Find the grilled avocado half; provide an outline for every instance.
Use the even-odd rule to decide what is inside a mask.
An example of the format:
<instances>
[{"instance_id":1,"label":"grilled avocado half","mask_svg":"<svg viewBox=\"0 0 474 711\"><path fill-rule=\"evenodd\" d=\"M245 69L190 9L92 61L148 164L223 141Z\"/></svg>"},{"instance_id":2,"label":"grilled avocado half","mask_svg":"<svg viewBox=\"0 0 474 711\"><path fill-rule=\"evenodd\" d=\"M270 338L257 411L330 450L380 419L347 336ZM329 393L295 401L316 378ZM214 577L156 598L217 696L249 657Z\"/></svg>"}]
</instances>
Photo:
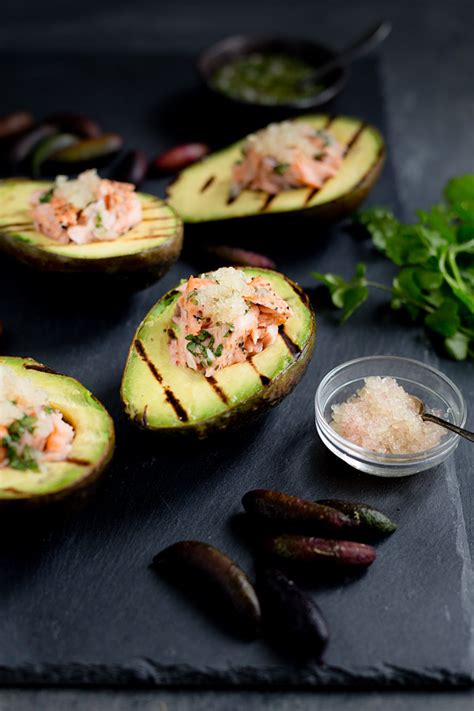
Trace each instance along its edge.
<instances>
[{"instance_id":1,"label":"grilled avocado half","mask_svg":"<svg viewBox=\"0 0 474 711\"><path fill-rule=\"evenodd\" d=\"M164 432L191 432L200 437L246 420L248 416L276 404L291 391L303 376L312 354L315 340L315 320L308 298L300 287L282 274L267 269L241 268L249 276L263 275L271 284L276 293L286 300L294 312L281 329L276 342L247 361L223 368L210 378L189 368L173 365L169 352L169 331L180 292L175 289L168 292L153 307L138 328L131 346L122 382L121 395L127 415L142 428Z\"/></svg>"},{"instance_id":2,"label":"grilled avocado half","mask_svg":"<svg viewBox=\"0 0 474 711\"><path fill-rule=\"evenodd\" d=\"M0 366L8 366L20 377L28 378L33 385L48 393L51 405L61 411L64 419L74 427L75 435L71 451L66 460L55 462L47 462L42 465L41 471L23 470L7 467L0 469L0 504L33 503L47 502L83 488L95 481L112 457L115 439L113 421L104 407L83 385L73 378L57 373L46 366L30 358L10 357L0 357Z\"/></svg>"},{"instance_id":3,"label":"grilled avocado half","mask_svg":"<svg viewBox=\"0 0 474 711\"><path fill-rule=\"evenodd\" d=\"M185 223L195 223L279 213L301 211L323 220L337 220L352 212L365 198L377 180L384 162L385 148L383 138L377 129L358 119L344 116L332 117L325 115L308 115L294 119L310 124L316 129L328 129L345 148L344 161L336 176L327 180L320 189L304 188L284 191L275 196L261 191L243 190L235 200L230 197L230 180L232 167L240 158L244 139L183 170L167 189L169 202L181 216Z\"/></svg>"},{"instance_id":4,"label":"grilled avocado half","mask_svg":"<svg viewBox=\"0 0 474 711\"><path fill-rule=\"evenodd\" d=\"M56 272L91 272L103 275L146 275L148 279L157 279L165 273L179 256L183 237L182 222L171 207L155 196L139 193L143 215L142 222L115 240L89 243L84 245L69 243L65 245L47 237L35 230L29 213L31 196L35 190L48 190L54 183L21 179L0 180L0 248L16 257L23 262L40 269Z\"/></svg>"}]
</instances>

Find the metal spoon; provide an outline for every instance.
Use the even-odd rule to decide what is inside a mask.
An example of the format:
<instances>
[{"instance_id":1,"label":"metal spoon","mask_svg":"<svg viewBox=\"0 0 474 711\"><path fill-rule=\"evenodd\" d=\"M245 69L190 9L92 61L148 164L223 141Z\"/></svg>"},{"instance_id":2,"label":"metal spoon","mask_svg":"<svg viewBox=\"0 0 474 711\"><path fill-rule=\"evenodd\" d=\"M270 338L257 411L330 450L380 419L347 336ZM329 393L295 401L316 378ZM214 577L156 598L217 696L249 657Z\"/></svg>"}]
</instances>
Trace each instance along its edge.
<instances>
[{"instance_id":1,"label":"metal spoon","mask_svg":"<svg viewBox=\"0 0 474 711\"><path fill-rule=\"evenodd\" d=\"M425 411L424 403L418 398L414 396L411 396L418 409L418 412L424 421L428 421L450 430L474 443L474 433L460 427L452 423Z\"/></svg>"},{"instance_id":2,"label":"metal spoon","mask_svg":"<svg viewBox=\"0 0 474 711\"><path fill-rule=\"evenodd\" d=\"M384 41L388 36L392 29L392 24L388 21L382 21L361 37L356 42L340 52L337 56L319 66L307 77L303 80L303 84L309 81L313 83L318 81L327 74L336 69L342 66L346 66L362 56L364 56Z\"/></svg>"}]
</instances>

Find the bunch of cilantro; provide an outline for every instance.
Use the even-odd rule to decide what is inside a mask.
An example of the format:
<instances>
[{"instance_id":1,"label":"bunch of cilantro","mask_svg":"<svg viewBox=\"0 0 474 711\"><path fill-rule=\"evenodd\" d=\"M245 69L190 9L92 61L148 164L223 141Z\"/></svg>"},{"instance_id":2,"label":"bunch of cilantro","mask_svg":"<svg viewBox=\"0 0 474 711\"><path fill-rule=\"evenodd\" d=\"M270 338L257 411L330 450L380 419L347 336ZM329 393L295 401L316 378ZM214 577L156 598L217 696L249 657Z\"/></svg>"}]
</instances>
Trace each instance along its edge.
<instances>
[{"instance_id":1,"label":"bunch of cilantro","mask_svg":"<svg viewBox=\"0 0 474 711\"><path fill-rule=\"evenodd\" d=\"M335 274L312 273L314 277L328 287L334 305L342 310L343 322L368 298L370 287L390 292L392 309L405 309L414 321L422 323L435 339L440 340L449 356L457 360L474 359L474 174L451 179L444 188L444 202L434 206L428 211L419 211L417 224L400 223L389 210L377 207L364 210L356 214L355 221L368 231L376 248L400 268L391 285L377 283L367 278L365 264L358 264L353 278L348 281Z\"/></svg>"}]
</instances>

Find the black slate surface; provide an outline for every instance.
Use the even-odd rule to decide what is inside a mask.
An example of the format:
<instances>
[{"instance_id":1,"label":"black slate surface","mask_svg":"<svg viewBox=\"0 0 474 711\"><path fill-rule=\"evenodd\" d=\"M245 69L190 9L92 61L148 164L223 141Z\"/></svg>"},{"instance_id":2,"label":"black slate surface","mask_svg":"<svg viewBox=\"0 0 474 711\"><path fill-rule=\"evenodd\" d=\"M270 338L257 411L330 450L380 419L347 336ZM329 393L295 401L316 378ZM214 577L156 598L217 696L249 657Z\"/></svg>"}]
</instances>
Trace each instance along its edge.
<instances>
[{"instance_id":1,"label":"black slate surface","mask_svg":"<svg viewBox=\"0 0 474 711\"><path fill-rule=\"evenodd\" d=\"M134 296L106 293L89 294L87 285L65 296L47 279L31 278L9 261L0 266L1 309L7 332L4 349L8 354L31 355L84 381L110 409L117 423L118 445L115 460L95 497L63 524L52 523L41 532L1 538L0 547L1 582L0 679L1 683L160 684L415 686L468 684L472 670L471 642L472 584L454 460L435 471L398 481L380 480L355 473L335 460L318 441L313 422L313 395L321 376L335 364L351 357L375 353L398 353L437 363L423 336L403 325L376 302L341 330L329 312L319 310L317 351L303 382L284 403L250 431L207 443L176 447L133 431L120 413L118 385L132 333L147 308L194 265L182 261L162 282ZM399 532L379 546L379 559L368 573L344 586L320 585L316 595L330 622L333 637L323 666L303 665L279 654L260 641L247 643L232 639L147 568L153 553L180 537L196 537L220 545L251 571L251 556L231 516L239 511L240 495L253 486L271 486L308 496L360 498L381 506L401 522ZM172 140L206 137L206 106L185 93L195 84L189 57L106 58L70 57L64 82L64 64L46 56L40 61L11 57L3 59L5 74L16 78L8 87L5 110L26 102L40 112L76 107L96 115L109 130L121 130L133 141L152 151ZM302 228L297 224L281 269L311 289L310 269L349 271L357 259L366 258L375 277L386 277L391 271L362 244L338 229L327 232L306 224L307 239L317 240L315 249L300 248L295 240ZM364 62L354 74L351 85L334 109L356 114L385 127L375 63ZM372 200L398 206L389 162ZM153 192L162 186L150 183Z\"/></svg>"}]
</instances>

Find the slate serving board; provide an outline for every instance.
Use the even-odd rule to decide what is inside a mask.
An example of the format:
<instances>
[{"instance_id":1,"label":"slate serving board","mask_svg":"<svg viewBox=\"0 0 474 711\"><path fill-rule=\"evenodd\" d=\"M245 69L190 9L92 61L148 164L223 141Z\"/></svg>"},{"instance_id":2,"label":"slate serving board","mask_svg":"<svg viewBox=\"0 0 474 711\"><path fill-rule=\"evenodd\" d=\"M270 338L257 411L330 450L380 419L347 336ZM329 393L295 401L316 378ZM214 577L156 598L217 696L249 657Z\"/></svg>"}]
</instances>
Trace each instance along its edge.
<instances>
[{"instance_id":1,"label":"slate serving board","mask_svg":"<svg viewBox=\"0 0 474 711\"><path fill-rule=\"evenodd\" d=\"M309 274L312 269L350 272L357 260L366 259L375 278L388 278L391 269L362 242L354 240L340 228L328 230L297 222L291 233L267 235L274 243L280 239L278 267L311 291L318 311L318 340L314 358L304 379L294 393L253 428L204 443L177 445L144 435L130 427L121 412L118 389L128 347L138 322L158 297L196 267L183 259L159 284L132 296L105 291L90 293L88 283L64 296L48 278L30 274L4 258L0 263L0 315L6 329L2 352L33 357L82 380L107 406L115 418L118 444L115 459L93 498L64 522L51 522L37 532L25 520L20 535L7 528L0 538L0 684L142 684L256 686L462 686L472 681L472 578L454 459L436 470L402 480L384 480L355 473L326 451L314 432L313 397L320 378L334 365L352 357L382 353L410 356L440 365L421 333L407 327L376 300L341 330L333 314L321 307ZM252 572L252 555L235 522L242 493L257 486L281 489L312 498L331 497L361 499L381 507L401 523L398 532L378 547L380 557L367 573L343 585L315 583L314 592L331 625L332 637L323 665L304 664L275 650L263 641L243 642L229 635L148 567L154 553L177 539L194 537L219 545ZM57 58L47 55L2 57L8 110L27 105L39 113L76 108L96 116L108 130L122 130L131 142L153 152L173 141L205 138L214 117L193 92L195 81L190 57L162 56ZM356 67L349 87L332 110L356 114L387 131L376 63L367 60ZM399 208L390 159L372 199ZM235 115L233 125L220 121L219 137L235 138L245 119ZM155 193L163 190L161 182L146 186ZM297 246L302 229L307 245Z\"/></svg>"}]
</instances>

